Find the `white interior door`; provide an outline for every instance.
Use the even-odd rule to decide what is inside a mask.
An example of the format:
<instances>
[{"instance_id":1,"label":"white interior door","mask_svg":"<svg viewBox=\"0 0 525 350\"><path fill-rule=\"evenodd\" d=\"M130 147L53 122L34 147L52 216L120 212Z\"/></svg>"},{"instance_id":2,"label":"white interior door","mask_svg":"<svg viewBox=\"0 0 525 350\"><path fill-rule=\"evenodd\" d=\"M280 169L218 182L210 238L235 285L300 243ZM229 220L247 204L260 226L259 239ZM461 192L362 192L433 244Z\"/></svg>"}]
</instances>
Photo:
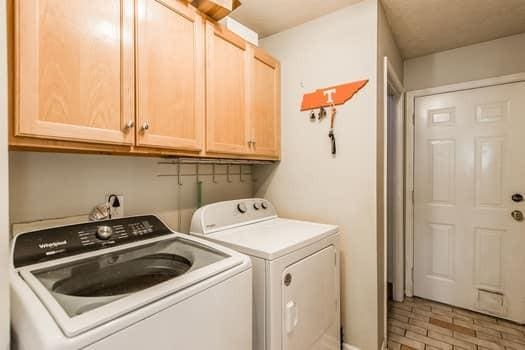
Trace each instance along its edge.
<instances>
[{"instance_id":1,"label":"white interior door","mask_svg":"<svg viewBox=\"0 0 525 350\"><path fill-rule=\"evenodd\" d=\"M284 282L283 287L283 350L337 350L340 346L337 341L338 337L338 327L332 327L338 322L338 297L336 249L330 246L290 266L284 270L282 277Z\"/></svg>"},{"instance_id":2,"label":"white interior door","mask_svg":"<svg viewBox=\"0 0 525 350\"><path fill-rule=\"evenodd\" d=\"M521 323L525 323L525 272L525 222L517 220L510 215L515 210L525 211L525 202L513 202L512 194L525 194L525 82L516 83L416 98L415 105L415 154L414 259L414 295L477 311L489 313Z\"/></svg>"}]
</instances>

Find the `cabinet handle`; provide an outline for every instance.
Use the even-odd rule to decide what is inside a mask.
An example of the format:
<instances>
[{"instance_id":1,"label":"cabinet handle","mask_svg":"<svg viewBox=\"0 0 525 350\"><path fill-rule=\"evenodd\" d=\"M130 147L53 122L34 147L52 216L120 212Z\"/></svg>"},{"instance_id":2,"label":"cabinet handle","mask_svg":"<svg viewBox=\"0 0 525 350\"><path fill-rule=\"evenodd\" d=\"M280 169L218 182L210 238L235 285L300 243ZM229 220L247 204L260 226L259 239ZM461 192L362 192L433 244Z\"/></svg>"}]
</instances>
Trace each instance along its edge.
<instances>
[{"instance_id":1,"label":"cabinet handle","mask_svg":"<svg viewBox=\"0 0 525 350\"><path fill-rule=\"evenodd\" d=\"M147 131L148 130L150 126L148 122L144 122L142 126L142 130L145 131Z\"/></svg>"},{"instance_id":2,"label":"cabinet handle","mask_svg":"<svg viewBox=\"0 0 525 350\"><path fill-rule=\"evenodd\" d=\"M250 140L248 142L248 146L251 147L251 146L253 142L254 141Z\"/></svg>"},{"instance_id":3,"label":"cabinet handle","mask_svg":"<svg viewBox=\"0 0 525 350\"><path fill-rule=\"evenodd\" d=\"M131 120L127 122L125 126L126 129L130 129L134 127L135 126L135 122L132 120Z\"/></svg>"}]
</instances>

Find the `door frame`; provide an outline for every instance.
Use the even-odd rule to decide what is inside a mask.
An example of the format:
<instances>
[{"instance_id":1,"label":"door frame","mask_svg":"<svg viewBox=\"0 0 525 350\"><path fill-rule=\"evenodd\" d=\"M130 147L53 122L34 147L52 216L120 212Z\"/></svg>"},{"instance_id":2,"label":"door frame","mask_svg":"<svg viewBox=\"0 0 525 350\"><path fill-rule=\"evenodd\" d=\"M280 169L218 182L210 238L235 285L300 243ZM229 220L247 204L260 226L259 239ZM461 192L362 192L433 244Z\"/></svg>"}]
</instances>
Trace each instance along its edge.
<instances>
[{"instance_id":1,"label":"door frame","mask_svg":"<svg viewBox=\"0 0 525 350\"><path fill-rule=\"evenodd\" d=\"M404 118L405 94L404 86L387 57L386 56L384 65L385 69L385 75L384 98L383 105L385 122L384 135L384 166L385 172L384 177L385 195L384 199L385 217L385 250L384 254L385 264L384 270L385 274L384 278L387 285L388 281L388 222L389 224L388 216L388 194L389 190L388 181L388 147L389 143L388 134L388 124L389 120L388 111L388 95L389 87L395 98L396 119L401 122L401 129L396 129L396 137L404 141L404 130L403 125L405 122ZM393 245L393 262L394 266L392 267L393 275L393 300L401 302L404 298L404 246L403 241L404 232L403 221L404 213L396 211L392 214L401 225L397 225L394 230ZM395 186L404 187L403 180L396 182ZM404 157L404 153L400 156ZM401 203L400 207L404 206Z\"/></svg>"},{"instance_id":2,"label":"door frame","mask_svg":"<svg viewBox=\"0 0 525 350\"><path fill-rule=\"evenodd\" d=\"M395 96L395 101L396 117L404 122L404 114L405 92L403 84L387 56L383 59L383 120L383 186L384 190L383 203L383 216L384 222L382 235L383 243L383 276L382 294L384 311L383 322L384 331L381 349L386 349L386 344L388 329L387 325L388 321L388 252L389 251L388 240L389 217L388 212L388 195L389 191L388 180L388 148L389 144L388 133L388 100L389 88ZM393 260L394 264L393 269L393 277L394 283L393 298L397 301L402 301L404 296L404 279L403 272L404 260L403 229L399 230L396 228L393 239L394 248ZM400 216L398 221L403 222L404 213L394 213ZM403 180L395 185L398 186L403 186ZM402 134L404 130L402 125L400 130ZM397 135L403 138L404 135Z\"/></svg>"},{"instance_id":3,"label":"door frame","mask_svg":"<svg viewBox=\"0 0 525 350\"><path fill-rule=\"evenodd\" d=\"M415 151L414 147L415 141L415 99L419 97L469 90L487 87L521 82L525 82L525 72L515 74L447 85L407 92L406 97L405 132L406 136L405 153L405 231L405 249L406 253L405 260L405 295L412 298L414 289L414 218L414 175L415 161L414 157Z\"/></svg>"}]
</instances>

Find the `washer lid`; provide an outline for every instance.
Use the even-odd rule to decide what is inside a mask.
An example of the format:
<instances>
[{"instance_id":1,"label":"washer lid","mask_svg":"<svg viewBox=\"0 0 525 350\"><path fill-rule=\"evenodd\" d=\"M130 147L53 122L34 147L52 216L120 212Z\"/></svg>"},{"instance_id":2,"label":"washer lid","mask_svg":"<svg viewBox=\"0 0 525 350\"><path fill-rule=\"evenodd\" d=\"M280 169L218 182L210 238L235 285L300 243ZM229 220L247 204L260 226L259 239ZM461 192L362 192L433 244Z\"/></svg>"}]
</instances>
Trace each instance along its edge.
<instances>
[{"instance_id":1,"label":"washer lid","mask_svg":"<svg viewBox=\"0 0 525 350\"><path fill-rule=\"evenodd\" d=\"M207 235L206 238L219 243L224 243L243 253L268 260L276 259L293 251L306 246L338 232L338 226L278 218L268 220L215 232Z\"/></svg>"},{"instance_id":2,"label":"washer lid","mask_svg":"<svg viewBox=\"0 0 525 350\"><path fill-rule=\"evenodd\" d=\"M242 264L244 258L234 252L200 240L178 234L171 234L160 237L67 258L22 267L17 270L21 276L46 307L66 336L70 337L75 336L116 318L203 281L213 276Z\"/></svg>"}]
</instances>

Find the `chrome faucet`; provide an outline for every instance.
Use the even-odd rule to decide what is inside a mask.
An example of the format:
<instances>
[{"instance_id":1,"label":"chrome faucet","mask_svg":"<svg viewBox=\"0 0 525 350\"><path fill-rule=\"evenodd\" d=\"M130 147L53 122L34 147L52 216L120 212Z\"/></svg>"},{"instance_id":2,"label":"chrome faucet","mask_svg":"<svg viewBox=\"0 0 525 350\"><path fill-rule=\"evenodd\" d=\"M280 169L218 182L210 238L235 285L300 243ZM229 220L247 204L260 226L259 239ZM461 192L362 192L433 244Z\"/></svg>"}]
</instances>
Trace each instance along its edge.
<instances>
[{"instance_id":1,"label":"chrome faucet","mask_svg":"<svg viewBox=\"0 0 525 350\"><path fill-rule=\"evenodd\" d=\"M94 207L89 215L89 221L97 221L106 220L111 218L111 208L109 203L108 202L104 202L104 203L99 204Z\"/></svg>"}]
</instances>

